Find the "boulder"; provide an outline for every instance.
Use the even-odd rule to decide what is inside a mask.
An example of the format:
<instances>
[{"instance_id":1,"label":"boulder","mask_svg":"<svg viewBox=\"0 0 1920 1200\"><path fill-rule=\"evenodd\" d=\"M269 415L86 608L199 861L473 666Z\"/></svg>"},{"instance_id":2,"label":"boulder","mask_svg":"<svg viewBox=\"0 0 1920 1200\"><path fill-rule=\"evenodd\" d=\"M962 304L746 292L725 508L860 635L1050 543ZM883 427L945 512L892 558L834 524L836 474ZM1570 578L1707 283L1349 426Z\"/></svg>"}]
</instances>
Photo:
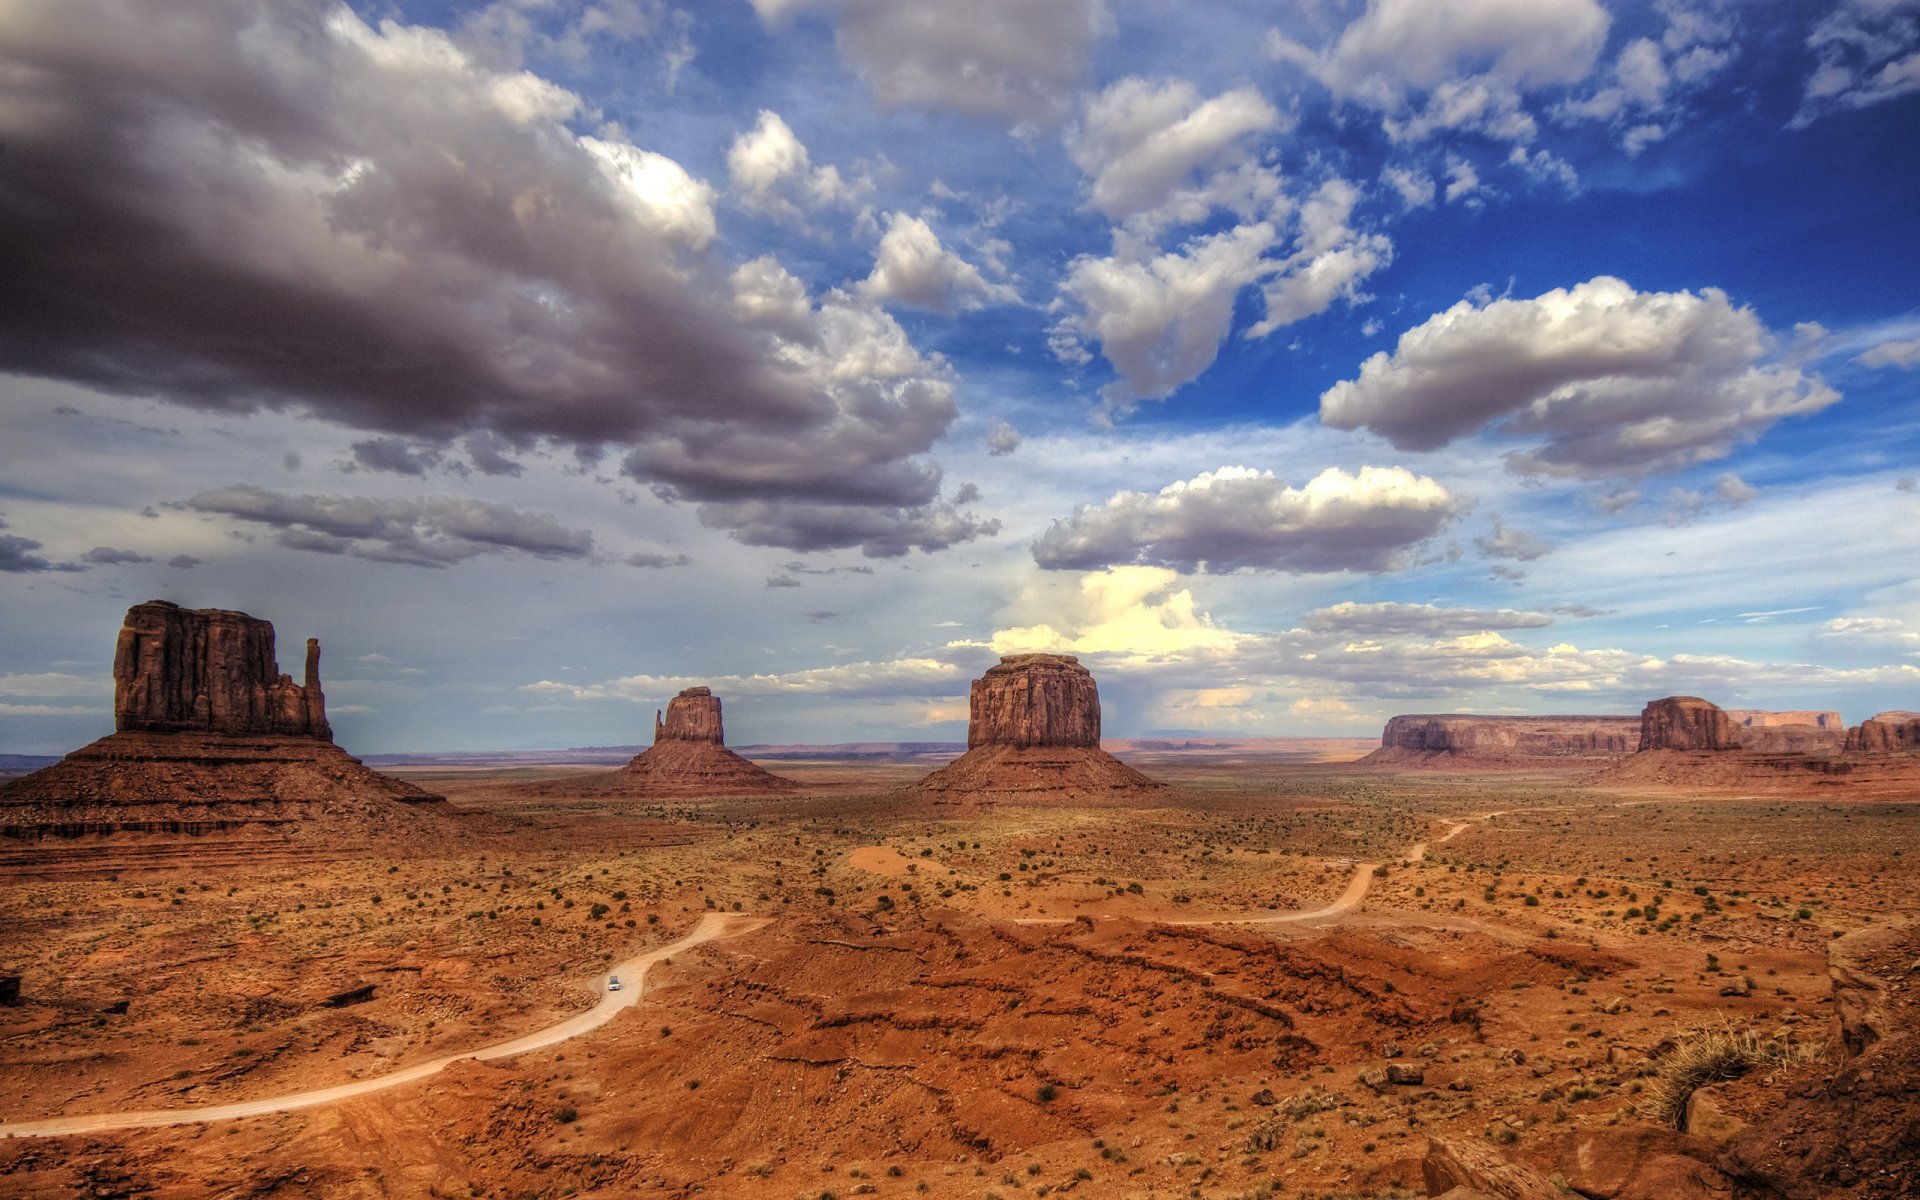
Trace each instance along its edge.
<instances>
[{"instance_id":1,"label":"boulder","mask_svg":"<svg viewBox=\"0 0 1920 1200\"><path fill-rule=\"evenodd\" d=\"M1688 696L1674 696L1650 702L1642 712L1638 750L1733 750L1741 748L1739 729L1724 710L1704 699Z\"/></svg>"},{"instance_id":2,"label":"boulder","mask_svg":"<svg viewBox=\"0 0 1920 1200\"><path fill-rule=\"evenodd\" d=\"M914 790L948 798L1044 798L1085 799L1145 792L1163 787L1100 749L1100 704L1093 675L1072 656L1027 654L1004 657L971 685L968 753L922 779Z\"/></svg>"},{"instance_id":3,"label":"boulder","mask_svg":"<svg viewBox=\"0 0 1920 1200\"><path fill-rule=\"evenodd\" d=\"M1423 1180L1429 1196L1440 1196L1451 1189L1464 1187L1508 1200L1562 1200L1563 1194L1547 1178L1528 1166L1510 1161L1491 1146L1462 1138L1433 1136L1421 1164Z\"/></svg>"},{"instance_id":4,"label":"boulder","mask_svg":"<svg viewBox=\"0 0 1920 1200\"><path fill-rule=\"evenodd\" d=\"M1705 1160L1713 1151L1708 1145L1663 1125L1631 1122L1615 1125L1594 1125L1569 1131L1558 1140L1555 1160L1559 1173L1579 1195L1597 1200L1616 1200L1652 1161L1674 1155Z\"/></svg>"}]
</instances>

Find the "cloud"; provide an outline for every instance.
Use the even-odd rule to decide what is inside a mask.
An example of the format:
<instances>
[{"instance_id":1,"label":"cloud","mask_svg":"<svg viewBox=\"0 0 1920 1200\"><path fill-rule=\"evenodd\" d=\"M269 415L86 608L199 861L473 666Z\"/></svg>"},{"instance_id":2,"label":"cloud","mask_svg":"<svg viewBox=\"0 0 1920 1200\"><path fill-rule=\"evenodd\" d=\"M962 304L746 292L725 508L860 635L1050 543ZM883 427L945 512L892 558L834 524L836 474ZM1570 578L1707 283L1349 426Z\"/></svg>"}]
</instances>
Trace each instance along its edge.
<instances>
[{"instance_id":1,"label":"cloud","mask_svg":"<svg viewBox=\"0 0 1920 1200\"><path fill-rule=\"evenodd\" d=\"M1482 430L1542 443L1510 457L1510 466L1523 473L1630 476L1679 468L1724 456L1786 417L1819 411L1840 399L1822 380L1783 363L1765 361L1773 340L1750 308L1735 308L1720 290L1639 293L1618 279L1604 276L1528 300L1463 301L1402 335L1393 353L1378 352L1363 363L1358 378L1337 383L1321 395L1321 421L1341 429L1369 428L1403 450L1431 450Z\"/></svg>"},{"instance_id":2,"label":"cloud","mask_svg":"<svg viewBox=\"0 0 1920 1200\"><path fill-rule=\"evenodd\" d=\"M1011 454L1019 447L1022 441L1021 435L1012 425L1005 421L998 421L990 430L987 437L987 445L990 456L999 457Z\"/></svg>"},{"instance_id":3,"label":"cloud","mask_svg":"<svg viewBox=\"0 0 1920 1200\"><path fill-rule=\"evenodd\" d=\"M1018 294L1006 284L989 283L977 268L943 246L929 225L919 218L896 212L889 216L887 228L879 244L872 273L857 286L862 294L880 303L890 302L945 314L996 304L1018 303Z\"/></svg>"},{"instance_id":4,"label":"cloud","mask_svg":"<svg viewBox=\"0 0 1920 1200\"><path fill-rule=\"evenodd\" d=\"M872 190L871 180L846 181L835 166L812 167L809 152L782 118L771 110L760 110L755 129L737 136L728 150L727 159L731 183L747 208L790 220L800 219L805 213L829 206L851 207Z\"/></svg>"},{"instance_id":5,"label":"cloud","mask_svg":"<svg viewBox=\"0 0 1920 1200\"><path fill-rule=\"evenodd\" d=\"M1436 183L1431 174L1418 168L1389 166L1383 170L1381 178L1400 196L1404 212L1433 204L1436 194Z\"/></svg>"},{"instance_id":6,"label":"cloud","mask_svg":"<svg viewBox=\"0 0 1920 1200\"><path fill-rule=\"evenodd\" d=\"M1271 224L1260 222L1189 240L1177 252L1123 251L1106 258L1084 255L1072 261L1061 290L1078 308L1056 325L1056 332L1074 339L1094 339L1121 378L1104 391L1110 405L1123 410L1135 399L1162 399L1210 367L1231 327L1237 293L1272 270L1264 258L1279 236Z\"/></svg>"},{"instance_id":7,"label":"cloud","mask_svg":"<svg viewBox=\"0 0 1920 1200\"><path fill-rule=\"evenodd\" d=\"M151 557L132 550L100 546L91 549L81 556L81 561L95 565L117 565L150 563L154 561Z\"/></svg>"},{"instance_id":8,"label":"cloud","mask_svg":"<svg viewBox=\"0 0 1920 1200\"><path fill-rule=\"evenodd\" d=\"M1216 626L1209 615L1198 611L1191 589L1174 587L1180 577L1170 569L1147 566L1121 566L1087 574L1079 581L1078 596L1065 606L1049 605L1066 632L1049 623L996 630L987 644L995 653L1056 652L1103 655L1129 664L1193 652L1226 653L1244 636ZM950 649L974 648L979 643L952 643Z\"/></svg>"},{"instance_id":9,"label":"cloud","mask_svg":"<svg viewBox=\"0 0 1920 1200\"><path fill-rule=\"evenodd\" d=\"M1269 33L1268 49L1274 58L1300 66L1338 98L1381 112L1383 128L1396 141L1417 141L1446 130L1474 131L1508 142L1530 142L1538 127L1523 103L1530 90L1578 83L1591 73L1605 44L1611 18L1595 0L1371 0L1365 11L1330 44L1316 51L1275 30Z\"/></svg>"},{"instance_id":10,"label":"cloud","mask_svg":"<svg viewBox=\"0 0 1920 1200\"><path fill-rule=\"evenodd\" d=\"M1817 64L1806 83L1801 104L1789 126L1800 129L1831 113L1868 107L1920 90L1920 0L1840 0L1832 12L1813 27L1805 41Z\"/></svg>"},{"instance_id":11,"label":"cloud","mask_svg":"<svg viewBox=\"0 0 1920 1200\"><path fill-rule=\"evenodd\" d=\"M200 492L180 505L190 510L223 515L277 529L279 543L284 547L425 567L442 567L487 554L519 552L547 559L585 559L593 553L592 535L587 531L567 528L549 514L525 512L503 505L463 497L437 496L398 500L334 495L291 495L238 485Z\"/></svg>"},{"instance_id":12,"label":"cloud","mask_svg":"<svg viewBox=\"0 0 1920 1200\"><path fill-rule=\"evenodd\" d=\"M694 560L688 555L683 553L671 555L653 553L635 552L625 557L622 561L627 565L644 569L662 569L688 565Z\"/></svg>"},{"instance_id":13,"label":"cloud","mask_svg":"<svg viewBox=\"0 0 1920 1200\"><path fill-rule=\"evenodd\" d=\"M1263 169L1250 156L1244 142L1250 135L1281 130L1287 125L1280 112L1255 89L1246 86L1203 101L1192 84L1179 80L1152 81L1131 76L1114 83L1089 100L1082 120L1066 135L1071 158L1089 178L1088 204L1114 222L1130 222L1142 230L1200 221L1217 207L1237 212L1244 220L1267 213L1280 199L1278 172Z\"/></svg>"},{"instance_id":14,"label":"cloud","mask_svg":"<svg viewBox=\"0 0 1920 1200\"><path fill-rule=\"evenodd\" d=\"M1359 283L1392 261L1392 245L1384 234L1358 232L1350 226L1351 215L1361 193L1352 183L1336 177L1323 183L1299 209L1299 244L1292 256L1277 265L1261 287L1266 316L1248 330L1248 337L1259 337L1327 310L1337 301L1360 302Z\"/></svg>"},{"instance_id":15,"label":"cloud","mask_svg":"<svg viewBox=\"0 0 1920 1200\"><path fill-rule=\"evenodd\" d=\"M1746 482L1736 474L1728 472L1717 477L1714 482L1714 492L1717 498L1731 507L1738 507L1749 503L1759 495L1759 490Z\"/></svg>"},{"instance_id":16,"label":"cloud","mask_svg":"<svg viewBox=\"0 0 1920 1200\"><path fill-rule=\"evenodd\" d=\"M806 315L803 341L840 348L828 361L739 316L716 240L715 190L672 159L633 143L568 90L432 28L364 20L347 7L317 0L205 0L155 26L141 0L72 0L0 26L0 52L13 67L0 81L8 168L0 177L0 370L223 412L294 409L376 435L433 444L490 434L523 448L548 440L590 455L617 445L630 471L682 494L869 509L879 521L931 503L938 469L918 460L955 415L942 369L913 355L903 332L831 298ZM477 440L476 469L512 473L496 442ZM406 465L380 442L365 451L389 467ZM821 452L824 445L856 447L855 462ZM1053 47L1037 41L1026 52L1057 61ZM847 351L877 340L875 355Z\"/></svg>"},{"instance_id":17,"label":"cloud","mask_svg":"<svg viewBox=\"0 0 1920 1200\"><path fill-rule=\"evenodd\" d=\"M1122 491L1100 505L1086 505L1069 518L1055 521L1033 546L1034 561L1047 569L1084 569L1120 563L1152 564L1192 572L1226 573L1244 569L1300 572L1381 571L1399 567L1404 550L1440 531L1464 506L1435 481L1397 468L1362 467L1357 475L1331 467L1297 489L1266 471L1227 466L1152 493Z\"/></svg>"},{"instance_id":18,"label":"cloud","mask_svg":"<svg viewBox=\"0 0 1920 1200\"><path fill-rule=\"evenodd\" d=\"M772 674L709 676L662 676L636 675L583 685L544 680L522 686L520 690L538 695L580 701L614 700L654 704L690 686L709 686L726 700L738 696L794 696L804 698L877 698L964 695L969 676L958 666L941 660L922 657L882 661L865 661Z\"/></svg>"},{"instance_id":19,"label":"cloud","mask_svg":"<svg viewBox=\"0 0 1920 1200\"><path fill-rule=\"evenodd\" d=\"M879 107L940 109L1009 122L1052 124L1061 119L1089 64L1094 41L1109 28L1109 20L1102 0L927 0L907 5L888 0L751 0L763 21L775 26L799 12L820 11L835 16L838 54L867 82Z\"/></svg>"},{"instance_id":20,"label":"cloud","mask_svg":"<svg viewBox=\"0 0 1920 1200\"><path fill-rule=\"evenodd\" d=\"M765 585L766 589L796 589L804 586L800 581L786 575L775 575L766 577Z\"/></svg>"},{"instance_id":21,"label":"cloud","mask_svg":"<svg viewBox=\"0 0 1920 1200\"><path fill-rule=\"evenodd\" d=\"M1662 3L1657 9L1667 22L1658 39L1646 35L1627 41L1587 94L1566 100L1554 109L1554 116L1562 122L1597 121L1606 123L1630 157L1666 137L1681 120L1691 98L1705 90L1736 57L1738 32L1732 11L1711 5L1690 6L1684 3Z\"/></svg>"},{"instance_id":22,"label":"cloud","mask_svg":"<svg viewBox=\"0 0 1920 1200\"><path fill-rule=\"evenodd\" d=\"M56 563L35 552L45 548L39 540L8 534L0 534L0 572L11 573L72 572L85 570L86 566L76 563Z\"/></svg>"},{"instance_id":23,"label":"cloud","mask_svg":"<svg viewBox=\"0 0 1920 1200\"><path fill-rule=\"evenodd\" d=\"M178 554L170 557L167 561L168 566L175 569L192 569L202 564L203 560L187 554Z\"/></svg>"},{"instance_id":24,"label":"cloud","mask_svg":"<svg viewBox=\"0 0 1920 1200\"><path fill-rule=\"evenodd\" d=\"M1920 338L1883 342L1858 355L1854 361L1869 367L1894 367L1909 369L1920 365Z\"/></svg>"},{"instance_id":25,"label":"cloud","mask_svg":"<svg viewBox=\"0 0 1920 1200\"><path fill-rule=\"evenodd\" d=\"M506 456L506 451L513 448L512 443L506 439L485 430L465 437L462 444L474 469L485 475L498 477L505 476L518 477L523 469L520 463Z\"/></svg>"},{"instance_id":26,"label":"cloud","mask_svg":"<svg viewBox=\"0 0 1920 1200\"><path fill-rule=\"evenodd\" d=\"M9 673L0 674L0 695L12 699L36 700L90 698L110 696L113 690L112 680L105 672L94 676L79 676L55 672L33 673Z\"/></svg>"},{"instance_id":27,"label":"cloud","mask_svg":"<svg viewBox=\"0 0 1920 1200\"><path fill-rule=\"evenodd\" d=\"M1302 627L1317 634L1335 634L1345 637L1417 636L1429 637L1450 637L1496 630L1540 628L1553 624L1552 618L1543 613L1505 609L1487 610L1389 602L1359 603L1348 601L1304 613L1301 619Z\"/></svg>"},{"instance_id":28,"label":"cloud","mask_svg":"<svg viewBox=\"0 0 1920 1200\"><path fill-rule=\"evenodd\" d=\"M382 437L355 442L351 446L356 465L366 470L421 477L441 460L439 454L431 449L416 449L404 439L395 437Z\"/></svg>"},{"instance_id":29,"label":"cloud","mask_svg":"<svg viewBox=\"0 0 1920 1200\"><path fill-rule=\"evenodd\" d=\"M1488 535L1478 538L1475 543L1484 554L1492 557L1531 561L1550 553L1552 548L1545 540L1531 533L1505 524L1502 518L1497 515L1492 518L1492 530Z\"/></svg>"}]
</instances>

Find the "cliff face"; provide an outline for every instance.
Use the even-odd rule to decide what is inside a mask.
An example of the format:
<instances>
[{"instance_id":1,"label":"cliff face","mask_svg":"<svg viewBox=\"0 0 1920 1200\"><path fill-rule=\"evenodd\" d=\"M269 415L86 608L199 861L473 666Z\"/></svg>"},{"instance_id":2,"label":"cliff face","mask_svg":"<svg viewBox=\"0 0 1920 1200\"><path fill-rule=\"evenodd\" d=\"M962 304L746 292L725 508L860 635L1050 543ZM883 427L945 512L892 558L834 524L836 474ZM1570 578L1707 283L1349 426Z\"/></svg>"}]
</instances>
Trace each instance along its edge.
<instances>
[{"instance_id":1,"label":"cliff face","mask_svg":"<svg viewBox=\"0 0 1920 1200\"><path fill-rule=\"evenodd\" d=\"M1642 751L1661 749L1682 750L1737 750L1742 746L1739 729L1725 711L1699 697L1675 696L1652 701L1644 708L1641 718L1641 732L1638 749Z\"/></svg>"},{"instance_id":2,"label":"cliff face","mask_svg":"<svg viewBox=\"0 0 1920 1200\"><path fill-rule=\"evenodd\" d=\"M1042 654L1007 656L971 684L968 748L992 745L1023 747L1099 747L1100 738L1100 706L1093 676L1074 657Z\"/></svg>"},{"instance_id":3,"label":"cliff face","mask_svg":"<svg viewBox=\"0 0 1920 1200\"><path fill-rule=\"evenodd\" d=\"M1844 731L1846 727L1839 712L1828 710L1788 710L1778 711L1735 709L1726 711L1728 716L1735 724L1748 728L1764 728L1786 726L1807 726L1828 731Z\"/></svg>"},{"instance_id":4,"label":"cliff face","mask_svg":"<svg viewBox=\"0 0 1920 1200\"><path fill-rule=\"evenodd\" d=\"M670 700L663 719L656 713L655 742L670 741L700 742L724 745L721 703L706 686L687 688Z\"/></svg>"},{"instance_id":5,"label":"cliff face","mask_svg":"<svg viewBox=\"0 0 1920 1200\"><path fill-rule=\"evenodd\" d=\"M1503 717L1460 714L1430 715L1398 715L1389 720L1382 734L1382 750L1467 757L1508 758L1609 758L1631 753L1637 743L1640 725L1637 718L1593 716Z\"/></svg>"},{"instance_id":6,"label":"cliff face","mask_svg":"<svg viewBox=\"0 0 1920 1200\"><path fill-rule=\"evenodd\" d=\"M216 609L188 610L164 601L152 601L130 608L118 639L114 663L116 729L121 732L196 732L235 735L280 735L331 739L318 673L319 647L316 639L307 640L303 685L278 671L273 625L243 613Z\"/></svg>"},{"instance_id":7,"label":"cliff face","mask_svg":"<svg viewBox=\"0 0 1920 1200\"><path fill-rule=\"evenodd\" d=\"M1879 755L1920 753L1920 713L1904 711L1891 711L1878 714L1848 731L1845 746L1847 752Z\"/></svg>"}]
</instances>

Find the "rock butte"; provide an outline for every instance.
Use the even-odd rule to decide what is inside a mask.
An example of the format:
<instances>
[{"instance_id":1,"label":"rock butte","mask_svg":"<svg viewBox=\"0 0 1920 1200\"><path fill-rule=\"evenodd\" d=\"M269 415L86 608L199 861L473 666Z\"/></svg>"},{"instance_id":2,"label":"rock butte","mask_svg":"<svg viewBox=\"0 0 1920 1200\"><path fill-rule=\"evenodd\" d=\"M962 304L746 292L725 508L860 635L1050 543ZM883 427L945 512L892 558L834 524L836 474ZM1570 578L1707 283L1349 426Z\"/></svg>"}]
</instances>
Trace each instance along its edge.
<instances>
[{"instance_id":1,"label":"rock butte","mask_svg":"<svg viewBox=\"0 0 1920 1200\"><path fill-rule=\"evenodd\" d=\"M408 811L415 806L444 809L442 798L367 768L333 743L319 680L318 640L307 640L303 684L278 671L271 623L243 613L217 609L189 610L157 599L130 608L117 644L114 662L116 732L70 754L61 762L0 787L0 834L22 838L127 832L200 834L247 825L281 826L294 833L313 826L405 827L419 819Z\"/></svg>"},{"instance_id":2,"label":"rock butte","mask_svg":"<svg viewBox=\"0 0 1920 1200\"><path fill-rule=\"evenodd\" d=\"M913 785L914 790L945 798L1037 798L1082 799L1150 791L1164 786L1120 762L1100 748L1100 705L1093 675L1072 656L1028 654L1004 657L971 685L968 753Z\"/></svg>"},{"instance_id":3,"label":"rock butte","mask_svg":"<svg viewBox=\"0 0 1920 1200\"><path fill-rule=\"evenodd\" d=\"M797 782L771 773L725 747L721 702L706 686L687 688L670 700L664 713L656 712L654 744L617 771L591 782L595 792L612 795L731 795L786 792L801 787Z\"/></svg>"},{"instance_id":4,"label":"rock butte","mask_svg":"<svg viewBox=\"0 0 1920 1200\"><path fill-rule=\"evenodd\" d=\"M1383 731L1381 748L1360 761L1373 764L1418 764L1434 760L1457 759L1502 761L1528 759L1612 759L1631 753L1639 741L1640 721L1632 717L1586 716L1503 717L1462 714L1403 715L1390 718Z\"/></svg>"}]
</instances>

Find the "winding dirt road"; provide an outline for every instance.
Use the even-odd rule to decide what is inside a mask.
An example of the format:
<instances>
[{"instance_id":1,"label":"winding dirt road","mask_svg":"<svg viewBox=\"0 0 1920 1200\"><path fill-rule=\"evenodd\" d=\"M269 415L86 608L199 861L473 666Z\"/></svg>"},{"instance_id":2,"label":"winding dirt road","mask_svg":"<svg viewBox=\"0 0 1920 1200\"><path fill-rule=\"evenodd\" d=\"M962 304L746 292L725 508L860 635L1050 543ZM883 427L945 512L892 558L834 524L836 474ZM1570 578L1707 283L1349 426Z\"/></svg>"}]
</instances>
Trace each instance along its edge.
<instances>
[{"instance_id":1,"label":"winding dirt road","mask_svg":"<svg viewBox=\"0 0 1920 1200\"><path fill-rule=\"evenodd\" d=\"M622 991L607 991L599 980L600 1001L576 1016L512 1040L432 1060L377 1077L310 1091L204 1107L82 1115L0 1124L0 1137L49 1137L216 1121L284 1112L325 1105L407 1084L434 1075L457 1061L499 1059L550 1046L599 1028L641 999L647 969L674 954L718 938L734 936L763 927L770 919L741 914L709 913L685 937L615 965L610 973L627 977ZM1378 864L1356 863L1352 879L1340 897L1322 908L1277 914L1206 918L1167 922L1182 926L1227 924L1261 926L1335 919L1359 910L1375 878ZM1417 861L1426 854L1428 841L1413 843L1399 859ZM1447 820L1452 827L1436 844L1449 842L1473 822ZM1070 918L1018 918L1017 924L1070 924ZM1489 812L1473 819L1483 821L1502 814Z\"/></svg>"},{"instance_id":2,"label":"winding dirt road","mask_svg":"<svg viewBox=\"0 0 1920 1200\"><path fill-rule=\"evenodd\" d=\"M768 919L739 914L709 913L685 937L612 966L610 973L624 977L622 991L606 991L603 976L596 984L601 996L594 1006L573 1017L515 1039L427 1061L388 1074L322 1089L205 1107L68 1116L0 1125L0 1137L45 1137L215 1121L296 1110L325 1105L410 1083L431 1076L457 1061L500 1059L553 1045L603 1026L622 1010L635 1006L643 994L647 969L675 954L717 938L733 936L764 926Z\"/></svg>"}]
</instances>

